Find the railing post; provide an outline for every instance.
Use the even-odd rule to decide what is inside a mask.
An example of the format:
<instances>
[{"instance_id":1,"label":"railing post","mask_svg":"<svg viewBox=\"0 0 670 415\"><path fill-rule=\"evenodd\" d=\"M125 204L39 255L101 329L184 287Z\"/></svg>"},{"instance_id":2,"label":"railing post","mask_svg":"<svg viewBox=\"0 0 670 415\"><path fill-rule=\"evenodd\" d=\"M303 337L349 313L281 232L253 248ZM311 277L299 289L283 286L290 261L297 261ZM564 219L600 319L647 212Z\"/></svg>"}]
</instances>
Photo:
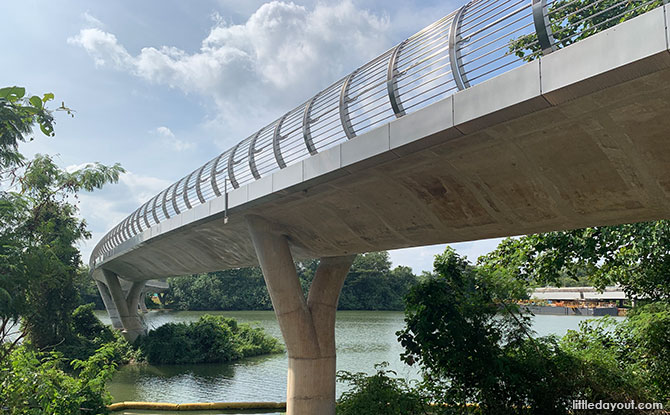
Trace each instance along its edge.
<instances>
[{"instance_id":1,"label":"railing post","mask_svg":"<svg viewBox=\"0 0 670 415\"><path fill-rule=\"evenodd\" d=\"M255 146L258 138L263 129L262 129L255 133L251 139L248 152L249 166L253 176L257 180L261 178L261 176L258 171L255 161L255 155L256 151Z\"/></svg>"},{"instance_id":2,"label":"railing post","mask_svg":"<svg viewBox=\"0 0 670 415\"><path fill-rule=\"evenodd\" d=\"M160 195L160 193L153 198L153 199L151 212L156 224L157 224L160 222L157 215L156 211L156 207L158 199Z\"/></svg>"},{"instance_id":3,"label":"railing post","mask_svg":"<svg viewBox=\"0 0 670 415\"><path fill-rule=\"evenodd\" d=\"M138 232L135 228L135 224L137 215L137 210L136 210L131 213L130 218L128 222L129 226L129 229L135 234L139 233Z\"/></svg>"},{"instance_id":4,"label":"railing post","mask_svg":"<svg viewBox=\"0 0 670 415\"><path fill-rule=\"evenodd\" d=\"M125 239L129 239L130 237L130 235L128 231L127 224L130 218L130 216L129 216L122 222L121 229L121 234Z\"/></svg>"},{"instance_id":5,"label":"railing post","mask_svg":"<svg viewBox=\"0 0 670 415\"><path fill-rule=\"evenodd\" d=\"M163 192L162 201L162 209L167 220L168 219L170 218L170 216L167 209L167 196L169 189L170 191L171 186L170 186Z\"/></svg>"},{"instance_id":6,"label":"railing post","mask_svg":"<svg viewBox=\"0 0 670 415\"><path fill-rule=\"evenodd\" d=\"M206 203L206 199L204 197L202 193L201 186L202 178L202 174L207 164L206 162L199 170L197 175L195 189L196 187L196 194L201 204L202 204Z\"/></svg>"},{"instance_id":7,"label":"railing post","mask_svg":"<svg viewBox=\"0 0 670 415\"><path fill-rule=\"evenodd\" d=\"M348 139L352 139L357 136L351 122L348 109L348 94L350 82L355 75L358 71L357 69L349 75L344 81L342 87L340 95L339 104L339 114L342 126L346 135Z\"/></svg>"},{"instance_id":8,"label":"railing post","mask_svg":"<svg viewBox=\"0 0 670 415\"><path fill-rule=\"evenodd\" d=\"M555 40L553 37L550 21L547 12L547 0L532 0L532 10L534 25L538 41L542 51L542 55L546 55L556 50Z\"/></svg>"},{"instance_id":9,"label":"railing post","mask_svg":"<svg viewBox=\"0 0 670 415\"><path fill-rule=\"evenodd\" d=\"M148 230L151 226L148 217L149 206L151 202L151 200L149 200L143 205L145 209L144 210L143 218Z\"/></svg>"},{"instance_id":10,"label":"railing post","mask_svg":"<svg viewBox=\"0 0 670 415\"><path fill-rule=\"evenodd\" d=\"M281 153L281 150L279 141L283 139L283 138L280 134L281 127L284 121L290 112L285 114L278 120L274 130L272 143L273 145L273 150L277 164L281 170L286 167L286 164Z\"/></svg>"},{"instance_id":11,"label":"railing post","mask_svg":"<svg viewBox=\"0 0 670 415\"><path fill-rule=\"evenodd\" d=\"M462 90L470 86L466 73L462 65L462 61L460 51L460 44L461 39L460 32L461 21L464 13L469 4L469 3L460 8L456 13L452 21L449 36L449 56L452 75L458 89Z\"/></svg>"},{"instance_id":12,"label":"railing post","mask_svg":"<svg viewBox=\"0 0 670 415\"><path fill-rule=\"evenodd\" d=\"M187 209L191 209L192 207L190 201L188 197L189 183L195 171L188 175L184 183L183 190L183 199L185 203L185 205Z\"/></svg>"},{"instance_id":13,"label":"railing post","mask_svg":"<svg viewBox=\"0 0 670 415\"><path fill-rule=\"evenodd\" d=\"M308 150L311 156L317 154L317 150L314 144L311 133L310 124L313 120L311 118L311 110L313 105L315 101L319 96L320 92L314 96L306 103L302 122L303 136L307 150Z\"/></svg>"},{"instance_id":14,"label":"railing post","mask_svg":"<svg viewBox=\"0 0 670 415\"><path fill-rule=\"evenodd\" d=\"M233 186L236 190L239 186L234 174L233 166L236 162L234 160L234 156L240 144L239 142L231 151L228 158L227 166L228 178L230 179L231 183Z\"/></svg>"},{"instance_id":15,"label":"railing post","mask_svg":"<svg viewBox=\"0 0 670 415\"><path fill-rule=\"evenodd\" d=\"M214 162L210 174L210 178L211 186L213 190L216 197L220 197L221 193L218 187L217 180L216 180L218 165L221 158L225 155L225 151L217 157Z\"/></svg>"},{"instance_id":16,"label":"railing post","mask_svg":"<svg viewBox=\"0 0 670 415\"><path fill-rule=\"evenodd\" d=\"M184 179L182 177L175 185L173 189L172 194L170 199L176 215L180 214L181 212L176 201L177 193L179 186Z\"/></svg>"},{"instance_id":17,"label":"railing post","mask_svg":"<svg viewBox=\"0 0 670 415\"><path fill-rule=\"evenodd\" d=\"M387 89L390 103L396 117L399 118L405 115L405 111L400 98L397 83L397 77L398 73L397 68L397 59L401 50L407 41L405 40L395 47L390 57L387 73Z\"/></svg>"}]
</instances>

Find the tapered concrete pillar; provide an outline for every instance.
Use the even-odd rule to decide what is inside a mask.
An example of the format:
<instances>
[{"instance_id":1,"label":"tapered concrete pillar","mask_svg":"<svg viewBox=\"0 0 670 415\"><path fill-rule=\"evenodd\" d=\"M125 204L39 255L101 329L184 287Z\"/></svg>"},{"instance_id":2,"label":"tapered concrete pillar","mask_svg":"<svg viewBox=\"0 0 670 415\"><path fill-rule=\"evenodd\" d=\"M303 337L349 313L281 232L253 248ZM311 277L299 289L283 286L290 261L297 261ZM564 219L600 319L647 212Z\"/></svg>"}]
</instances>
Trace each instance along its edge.
<instances>
[{"instance_id":1,"label":"tapered concrete pillar","mask_svg":"<svg viewBox=\"0 0 670 415\"><path fill-rule=\"evenodd\" d=\"M146 300L146 292L142 292L140 296L139 303L139 308L142 313L148 313L148 310L145 302Z\"/></svg>"},{"instance_id":2,"label":"tapered concrete pillar","mask_svg":"<svg viewBox=\"0 0 670 415\"><path fill-rule=\"evenodd\" d=\"M115 304L111 297L108 287L103 283L97 280L95 280L97 286L105 307L108 314L112 323L113 328L119 330L123 330L123 325L119 314Z\"/></svg>"},{"instance_id":3,"label":"tapered concrete pillar","mask_svg":"<svg viewBox=\"0 0 670 415\"><path fill-rule=\"evenodd\" d=\"M247 216L247 222L273 305L287 349L289 360L287 388L287 415L335 415L335 385L336 359L334 329L337 304L343 283L353 260L354 256L322 258L309 291L308 298L304 297L290 250L287 238L274 228L272 224L257 216Z\"/></svg>"},{"instance_id":4,"label":"tapered concrete pillar","mask_svg":"<svg viewBox=\"0 0 670 415\"><path fill-rule=\"evenodd\" d=\"M107 289L115 307L123 328L122 333L126 339L132 342L140 335L146 334L146 326L143 318L138 312L138 307L139 299L145 284L145 281L133 282L126 295L124 293L118 275L110 271L102 269Z\"/></svg>"}]
</instances>

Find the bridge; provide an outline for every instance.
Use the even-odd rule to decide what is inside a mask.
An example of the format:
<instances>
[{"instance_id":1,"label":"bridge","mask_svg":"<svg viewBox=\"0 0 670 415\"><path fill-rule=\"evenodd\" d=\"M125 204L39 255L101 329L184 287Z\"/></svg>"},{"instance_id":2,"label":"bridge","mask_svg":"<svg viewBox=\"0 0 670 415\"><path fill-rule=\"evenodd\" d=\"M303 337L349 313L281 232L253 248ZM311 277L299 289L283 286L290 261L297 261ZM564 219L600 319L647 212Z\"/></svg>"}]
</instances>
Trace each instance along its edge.
<instances>
[{"instance_id":1,"label":"bridge","mask_svg":"<svg viewBox=\"0 0 670 415\"><path fill-rule=\"evenodd\" d=\"M261 266L288 351L287 414L334 414L335 384L334 316L341 287L355 253L575 228L668 218L670 210L670 53L668 49L667 6L661 1L602 1L474 0L380 55L195 170L143 204L102 238L91 255L90 266L103 296L111 301L126 336L133 339L145 330L136 300L148 279L257 265ZM293 260L322 258L307 298L303 298Z\"/></svg>"}]
</instances>

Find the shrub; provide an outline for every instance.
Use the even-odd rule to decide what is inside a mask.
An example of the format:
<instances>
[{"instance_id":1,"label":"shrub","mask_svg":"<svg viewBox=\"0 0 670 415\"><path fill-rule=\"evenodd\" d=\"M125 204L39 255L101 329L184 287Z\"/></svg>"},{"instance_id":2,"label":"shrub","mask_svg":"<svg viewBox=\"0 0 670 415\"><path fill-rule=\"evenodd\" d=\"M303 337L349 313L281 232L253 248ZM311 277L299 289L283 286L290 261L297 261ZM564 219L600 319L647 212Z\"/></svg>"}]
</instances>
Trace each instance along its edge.
<instances>
[{"instance_id":1,"label":"shrub","mask_svg":"<svg viewBox=\"0 0 670 415\"><path fill-rule=\"evenodd\" d=\"M94 304L88 304L77 307L72 314L71 319L72 328L71 333L62 344L56 345L56 351L60 352L66 361L76 360L85 360L94 355L98 349L104 346L108 346L111 351L113 361L119 364L124 364L134 360L138 360L138 354L131 344L127 342L119 332L103 324L94 314Z\"/></svg>"},{"instance_id":2,"label":"shrub","mask_svg":"<svg viewBox=\"0 0 670 415\"><path fill-rule=\"evenodd\" d=\"M519 298L518 284L502 273L484 268L475 268L449 248L435 259L436 275L414 287L408 296L405 314L406 328L397 333L405 351L401 357L408 364L418 363L422 369L425 391L433 400L450 408L464 408L466 404L477 403L482 414L568 414L573 400L617 402L665 402L669 397L670 359L670 306L665 302L638 308L622 323L607 318L581 324L579 331L571 331L561 340L553 336L533 338L529 326L529 320L514 307L514 301Z\"/></svg>"},{"instance_id":3,"label":"shrub","mask_svg":"<svg viewBox=\"0 0 670 415\"><path fill-rule=\"evenodd\" d=\"M615 402L635 401L663 402L667 407L670 403L670 306L666 303L654 303L633 309L622 323L608 317L582 322L578 331L571 331L563 338L560 346L582 364L574 373L580 376L582 384L578 386L587 399L594 401L601 400Z\"/></svg>"},{"instance_id":4,"label":"shrub","mask_svg":"<svg viewBox=\"0 0 670 415\"><path fill-rule=\"evenodd\" d=\"M337 409L337 415L356 415L365 414L388 415L427 414L430 407L425 397L415 389L411 388L404 379L390 377L397 373L386 369L389 363L376 364L377 374L368 377L365 373L352 373L344 371L338 372L338 379L349 383L353 389L343 393L338 402Z\"/></svg>"},{"instance_id":5,"label":"shrub","mask_svg":"<svg viewBox=\"0 0 670 415\"><path fill-rule=\"evenodd\" d=\"M168 323L139 338L136 343L150 364L174 364L227 362L257 355L281 352L283 349L278 340L266 335L262 328L254 328L247 324L238 324L235 320L218 316L205 315L195 322L189 324L183 323Z\"/></svg>"},{"instance_id":6,"label":"shrub","mask_svg":"<svg viewBox=\"0 0 670 415\"><path fill-rule=\"evenodd\" d=\"M92 356L86 360L75 360L69 369L59 353L41 354L24 345L14 350L0 368L0 413L10 415L32 415L51 414L66 415L105 414L109 412L105 406L112 400L105 390L105 382L111 378L116 366L113 360L113 349L108 346L102 347Z\"/></svg>"}]
</instances>

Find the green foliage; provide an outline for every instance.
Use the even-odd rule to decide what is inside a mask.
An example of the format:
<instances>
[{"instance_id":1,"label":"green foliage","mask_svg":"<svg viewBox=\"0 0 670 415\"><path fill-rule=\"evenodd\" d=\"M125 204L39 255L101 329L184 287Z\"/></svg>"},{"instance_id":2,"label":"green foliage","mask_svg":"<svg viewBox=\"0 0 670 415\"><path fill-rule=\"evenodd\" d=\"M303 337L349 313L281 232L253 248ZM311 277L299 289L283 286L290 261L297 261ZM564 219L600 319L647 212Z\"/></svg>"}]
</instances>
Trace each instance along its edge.
<instances>
[{"instance_id":1,"label":"green foliage","mask_svg":"<svg viewBox=\"0 0 670 415\"><path fill-rule=\"evenodd\" d=\"M655 303L635 308L623 322L617 322L609 317L582 322L578 331L570 331L561 341L562 348L582 362L581 370L595 373L586 373L585 380L599 376L599 382L584 384L583 387L596 399L624 402L629 400L664 402L667 406L670 402L670 305L666 303Z\"/></svg>"},{"instance_id":2,"label":"green foliage","mask_svg":"<svg viewBox=\"0 0 670 415\"><path fill-rule=\"evenodd\" d=\"M190 278L173 278L169 279L170 291L167 295L172 307L187 310L271 310L272 306L260 268L240 268L194 276ZM338 308L342 310L402 310L404 306L403 299L409 288L417 283L417 278L408 267L398 267L392 269L388 252L375 252L357 256L345 281L340 297ZM319 263L318 259L296 263L296 268L304 294L308 291Z\"/></svg>"},{"instance_id":3,"label":"green foliage","mask_svg":"<svg viewBox=\"0 0 670 415\"><path fill-rule=\"evenodd\" d=\"M437 256L435 262L436 275L412 289L407 297L406 328L398 333L399 339L405 350L401 357L408 364L418 363L422 368L426 382L425 386L438 402L460 407L468 403L478 403L489 413L513 413L528 405L543 409L547 413L558 413L555 408L565 406L565 387L560 378L561 371L569 368L570 360L558 348L555 339L534 340L529 336L530 320L519 313L511 301L524 292L514 280L505 279L502 275L483 273L458 256L450 247L444 254Z\"/></svg>"},{"instance_id":4,"label":"green foliage","mask_svg":"<svg viewBox=\"0 0 670 415\"><path fill-rule=\"evenodd\" d=\"M27 210L23 199L15 195L0 193L0 345L4 344L8 341L10 332L14 330L19 317L26 308L25 291L27 287L27 280L24 267L14 259L22 254L23 239L18 229L27 218ZM0 347L0 362L6 352L1 345ZM16 341L20 340L20 336L17 336Z\"/></svg>"},{"instance_id":5,"label":"green foliage","mask_svg":"<svg viewBox=\"0 0 670 415\"><path fill-rule=\"evenodd\" d=\"M53 130L54 121L50 112L45 108L45 104L54 98L53 94L45 94L41 99L37 96L25 97L25 88L13 86L15 87L0 88L0 179L5 174L4 170L22 165L24 158L18 150L18 143L26 141L26 135L30 134L34 124L38 124L42 132L48 136L54 135Z\"/></svg>"},{"instance_id":6,"label":"green foliage","mask_svg":"<svg viewBox=\"0 0 670 415\"><path fill-rule=\"evenodd\" d=\"M190 278L169 278L170 291L168 295L173 307L180 309L195 310L271 310L272 306L260 268L240 268L194 276Z\"/></svg>"},{"instance_id":7,"label":"green foliage","mask_svg":"<svg viewBox=\"0 0 670 415\"><path fill-rule=\"evenodd\" d=\"M414 285L417 279L408 267L397 267L391 271L391 262L388 252L383 251L357 255L346 279L343 286L338 305L338 309L343 310L402 310L404 306L403 300L410 287Z\"/></svg>"},{"instance_id":8,"label":"green foliage","mask_svg":"<svg viewBox=\"0 0 670 415\"><path fill-rule=\"evenodd\" d=\"M139 353L122 336L119 332L105 325L93 314L94 304L88 304L77 307L72 314L71 319L71 327L69 336L60 344L55 347L56 351L60 352L66 361L81 360L85 360L93 356L102 347L108 347L112 354L111 359L117 364L123 364L132 361L140 360Z\"/></svg>"},{"instance_id":9,"label":"green foliage","mask_svg":"<svg viewBox=\"0 0 670 415\"><path fill-rule=\"evenodd\" d=\"M416 389L411 388L404 379L391 377L391 375L396 375L395 371L386 370L388 363L376 364L377 374L368 377L365 373L352 373L344 371L338 372L338 379L349 384L353 388L341 394L336 409L338 415L355 415L366 414L389 415L424 414L433 414L427 399Z\"/></svg>"},{"instance_id":10,"label":"green foliage","mask_svg":"<svg viewBox=\"0 0 670 415\"><path fill-rule=\"evenodd\" d=\"M264 354L277 353L283 350L278 340L266 335L262 328L254 328L247 324L238 324L235 320L218 316L204 315L195 323L169 323L149 332L146 336L139 337L136 344L150 364L216 363L233 361L243 358Z\"/></svg>"},{"instance_id":11,"label":"green foliage","mask_svg":"<svg viewBox=\"0 0 670 415\"><path fill-rule=\"evenodd\" d=\"M94 309L101 310L105 309L103 302L94 279L90 277L88 266L83 266L79 268L73 282L79 300L78 305L84 305L92 303L94 304Z\"/></svg>"},{"instance_id":12,"label":"green foliage","mask_svg":"<svg viewBox=\"0 0 670 415\"><path fill-rule=\"evenodd\" d=\"M645 297L651 300L669 300L670 293L670 221L661 221L597 227L530 235L515 239L510 238L503 241L496 250L480 259L479 265L488 269L504 270L519 279L542 285L558 285L563 277L577 279L587 275L592 284L598 288L618 284L632 297Z\"/></svg>"},{"instance_id":13,"label":"green foliage","mask_svg":"<svg viewBox=\"0 0 670 415\"><path fill-rule=\"evenodd\" d=\"M407 364L420 364L424 378L423 388L436 402L466 411L465 404L478 403L483 414L567 414L572 401L578 399L591 401L626 402L632 400L647 402L667 400L670 395L668 386L670 314L667 303L655 304L636 310L622 324L608 318L582 325L579 331L572 331L561 340L551 336L536 338L531 336L529 321L513 304L524 295L525 280L504 267L496 269L491 261L475 268L448 247L444 254L437 256L435 262L436 273L412 289L407 298L406 328L397 333L405 350L401 357ZM506 257L492 255L500 261Z\"/></svg>"},{"instance_id":14,"label":"green foliage","mask_svg":"<svg viewBox=\"0 0 670 415\"><path fill-rule=\"evenodd\" d=\"M662 0L650 2L639 0L632 0L623 2L619 0L602 0L598 1L588 0L558 0L551 3L548 12L551 29L558 48L564 47L644 13L663 4ZM541 56L541 48L537 39L537 34L528 34L512 41L509 51L526 61L531 61Z\"/></svg>"},{"instance_id":15,"label":"green foliage","mask_svg":"<svg viewBox=\"0 0 670 415\"><path fill-rule=\"evenodd\" d=\"M116 182L123 169L117 164L110 167L94 163L73 172L64 171L47 155L38 155L27 163L18 150L18 143L24 141L36 123L45 135L53 135L53 116L45 104L53 98L53 94L46 94L41 98L36 96L26 97L24 87L0 88L0 179L11 178L8 191L0 192L0 314L1 337L7 337L4 329L21 316L25 333L36 348L44 349L62 344L70 334L70 315L78 303L75 281L82 261L76 244L90 236L84 221L78 218L78 207L68 199L81 191L91 191L111 182Z\"/></svg>"},{"instance_id":16,"label":"green foliage","mask_svg":"<svg viewBox=\"0 0 670 415\"><path fill-rule=\"evenodd\" d=\"M113 351L109 346L101 347L90 359L74 361L71 370L65 371L64 362L57 353L41 354L24 345L14 350L0 367L0 410L3 414L14 415L30 415L53 414L65 415L104 414L108 413L106 406L111 400L105 389L105 382L110 379L114 372Z\"/></svg>"}]
</instances>

